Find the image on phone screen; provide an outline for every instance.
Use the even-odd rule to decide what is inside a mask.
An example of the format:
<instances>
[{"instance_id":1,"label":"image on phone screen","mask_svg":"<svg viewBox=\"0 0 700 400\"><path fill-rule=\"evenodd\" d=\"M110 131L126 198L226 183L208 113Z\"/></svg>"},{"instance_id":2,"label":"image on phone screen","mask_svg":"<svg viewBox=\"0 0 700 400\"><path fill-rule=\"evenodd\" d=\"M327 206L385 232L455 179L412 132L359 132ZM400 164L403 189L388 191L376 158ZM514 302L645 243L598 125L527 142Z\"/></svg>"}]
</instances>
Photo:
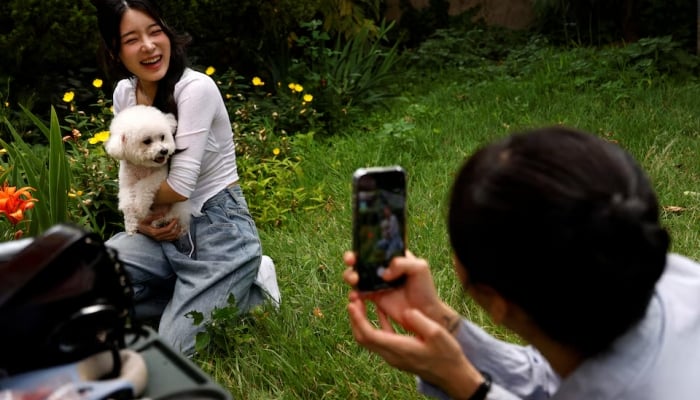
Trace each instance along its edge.
<instances>
[{"instance_id":1,"label":"image on phone screen","mask_svg":"<svg viewBox=\"0 0 700 400\"><path fill-rule=\"evenodd\" d=\"M401 168L386 169L379 168L372 170L362 170L355 175L355 202L354 243L357 258L355 268L358 272L360 280L359 286L360 290L376 290L393 286L402 282L386 282L381 277L393 257L405 255L406 219L405 207L406 201L406 187L405 174Z\"/></svg>"}]
</instances>

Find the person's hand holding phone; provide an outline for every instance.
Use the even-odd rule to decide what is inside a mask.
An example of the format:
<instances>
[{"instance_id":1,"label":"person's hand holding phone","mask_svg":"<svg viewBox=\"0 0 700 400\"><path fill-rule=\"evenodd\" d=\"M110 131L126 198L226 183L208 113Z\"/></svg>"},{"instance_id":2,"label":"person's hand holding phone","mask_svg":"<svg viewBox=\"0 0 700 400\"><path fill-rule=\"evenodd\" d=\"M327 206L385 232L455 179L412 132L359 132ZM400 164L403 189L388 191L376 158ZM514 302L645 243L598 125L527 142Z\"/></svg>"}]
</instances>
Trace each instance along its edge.
<instances>
[{"instance_id":1,"label":"person's hand holding phone","mask_svg":"<svg viewBox=\"0 0 700 400\"><path fill-rule=\"evenodd\" d=\"M455 318L459 318L458 314L438 297L427 260L415 257L411 252L407 251L405 257L395 257L392 261L382 277L388 281L404 276L405 281L403 285L391 289L374 292L361 293L355 290L350 291L350 299L351 303L359 299L361 301L367 299L376 304L378 310L400 325L404 327L403 311L409 308L414 308L419 310L428 317L442 326L447 327ZM349 251L344 254L344 261L348 268L344 271L343 278L349 285L354 287L359 279L356 271L352 268L356 260L355 254Z\"/></svg>"},{"instance_id":2,"label":"person's hand holding phone","mask_svg":"<svg viewBox=\"0 0 700 400\"><path fill-rule=\"evenodd\" d=\"M447 328L449 321L459 318L458 314L438 298L427 261L417 258L407 250L406 257L394 257L383 277L388 280L401 276L405 277L405 283L395 288L373 292L361 292L354 290L350 291L348 310L352 332L357 342L367 349L377 354L394 367L418 375L424 380L441 388L454 398L473 393L484 379L462 352L459 344ZM352 267L355 261L354 252L345 252L344 261L348 266L343 275L345 282L354 287L358 280L358 275ZM377 307L380 327L378 330L368 319L366 308L366 301L372 301ZM403 335L396 333L392 325L393 320L413 335Z\"/></svg>"}]
</instances>

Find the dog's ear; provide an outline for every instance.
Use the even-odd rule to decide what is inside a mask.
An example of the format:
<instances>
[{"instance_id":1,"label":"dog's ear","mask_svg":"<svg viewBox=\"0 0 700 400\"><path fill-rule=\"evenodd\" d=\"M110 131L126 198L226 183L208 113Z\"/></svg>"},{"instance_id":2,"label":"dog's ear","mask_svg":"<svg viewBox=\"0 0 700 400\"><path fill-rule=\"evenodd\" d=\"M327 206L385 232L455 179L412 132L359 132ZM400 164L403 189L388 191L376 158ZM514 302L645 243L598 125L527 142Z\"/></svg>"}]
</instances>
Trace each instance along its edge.
<instances>
[{"instance_id":1,"label":"dog's ear","mask_svg":"<svg viewBox=\"0 0 700 400\"><path fill-rule=\"evenodd\" d=\"M177 126L177 121L174 115L170 113L166 114L165 115L165 116L170 126L171 132L174 136L175 135Z\"/></svg>"},{"instance_id":2,"label":"dog's ear","mask_svg":"<svg viewBox=\"0 0 700 400\"><path fill-rule=\"evenodd\" d=\"M126 146L127 136L123 133L119 133L113 132L105 144L105 151L112 157L118 160L124 159L124 154Z\"/></svg>"}]
</instances>

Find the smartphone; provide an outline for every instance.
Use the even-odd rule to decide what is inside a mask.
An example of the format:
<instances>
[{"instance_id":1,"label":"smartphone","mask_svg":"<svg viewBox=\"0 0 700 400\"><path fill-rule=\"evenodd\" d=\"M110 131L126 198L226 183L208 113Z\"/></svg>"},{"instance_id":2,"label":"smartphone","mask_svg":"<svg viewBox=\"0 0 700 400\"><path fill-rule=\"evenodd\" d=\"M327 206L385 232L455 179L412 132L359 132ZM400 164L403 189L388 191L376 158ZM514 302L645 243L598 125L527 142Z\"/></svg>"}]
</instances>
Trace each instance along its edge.
<instances>
[{"instance_id":1,"label":"smartphone","mask_svg":"<svg viewBox=\"0 0 700 400\"><path fill-rule=\"evenodd\" d=\"M402 277L391 281L385 281L382 276L393 257L405 255L406 243L406 172L401 166L391 166L387 167L377 167L361 168L353 172L353 249L356 256L355 269L359 275L358 290L364 292L381 290L399 286L406 280Z\"/></svg>"}]
</instances>

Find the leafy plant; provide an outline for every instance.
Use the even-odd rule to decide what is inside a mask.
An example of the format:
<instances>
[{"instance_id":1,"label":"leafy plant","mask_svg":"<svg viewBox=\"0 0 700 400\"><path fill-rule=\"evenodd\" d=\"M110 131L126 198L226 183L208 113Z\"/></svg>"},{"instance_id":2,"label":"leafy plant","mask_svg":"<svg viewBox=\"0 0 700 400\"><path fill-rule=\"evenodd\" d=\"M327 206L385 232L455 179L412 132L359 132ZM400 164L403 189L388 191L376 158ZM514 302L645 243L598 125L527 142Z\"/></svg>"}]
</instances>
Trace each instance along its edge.
<instances>
[{"instance_id":1,"label":"leafy plant","mask_svg":"<svg viewBox=\"0 0 700 400\"><path fill-rule=\"evenodd\" d=\"M69 206L71 217L75 222L87 227L105 238L122 229L121 213L117 210L118 176L118 161L107 155L103 145L109 136L109 124L112 118L111 101L107 99L102 89L102 80L96 79L92 82L93 90L97 89L96 95L97 100L87 108L87 112L79 109L72 99L68 98L67 107L71 112L64 117L64 141L68 148L67 157L72 173L71 186L69 190Z\"/></svg>"},{"instance_id":2,"label":"leafy plant","mask_svg":"<svg viewBox=\"0 0 700 400\"><path fill-rule=\"evenodd\" d=\"M397 47L398 42L387 47L386 43L389 31L393 28L394 23L382 22L379 26L369 25L362 26L353 36L347 39L337 35L334 45L329 45L330 36L319 31L320 21L316 20L301 24L309 33L298 38L296 44L303 48L305 58L297 61L293 76L299 76L299 80L317 96L316 106L332 129L334 122L343 118L356 109L367 110L382 104L395 94L389 89L394 82L392 73L400 58Z\"/></svg>"},{"instance_id":3,"label":"leafy plant","mask_svg":"<svg viewBox=\"0 0 700 400\"><path fill-rule=\"evenodd\" d=\"M248 80L231 69L216 78L231 116L240 182L256 224L275 227L284 224L292 213L300 210L318 207L326 202L320 187L309 191L298 183L303 176L302 161L294 147L294 143L307 143L313 139L319 116L314 107L315 97L306 91L300 84L291 83L286 87L282 87L274 94L267 89L270 85L257 76Z\"/></svg>"},{"instance_id":4,"label":"leafy plant","mask_svg":"<svg viewBox=\"0 0 700 400\"><path fill-rule=\"evenodd\" d=\"M325 31L330 32L337 33L349 39L368 25L372 25L380 19L380 13L382 2L381 0L327 0L319 2L319 9L324 16L323 26Z\"/></svg>"},{"instance_id":5,"label":"leafy plant","mask_svg":"<svg viewBox=\"0 0 700 400\"><path fill-rule=\"evenodd\" d=\"M243 314L239 312L234 296L231 294L227 300L227 306L215 308L207 320L201 312L193 311L187 314L195 326L203 326L205 329L197 333L195 340L195 350L198 357L223 355L229 356L244 346L254 344L255 336L251 328L257 321L267 318L275 310L271 304L266 304L255 308L248 313Z\"/></svg>"},{"instance_id":6,"label":"leafy plant","mask_svg":"<svg viewBox=\"0 0 700 400\"><path fill-rule=\"evenodd\" d=\"M268 155L256 157L254 152L250 151L239 155L237 159L241 184L254 219L258 225L278 227L287 222L293 212L304 211L320 207L325 204L326 198L321 187L309 190L297 184L304 174L301 166L302 158L298 156L289 156L282 152L288 142L284 137L281 146L273 148ZM258 148L265 148L266 137L258 136L252 139L258 141ZM243 143L250 146L250 138Z\"/></svg>"},{"instance_id":7,"label":"leafy plant","mask_svg":"<svg viewBox=\"0 0 700 400\"><path fill-rule=\"evenodd\" d=\"M35 204L28 234L34 236L44 231L55 224L68 221L68 188L70 187L71 173L66 157L58 118L52 106L50 123L48 127L32 113L25 109L27 116L34 121L35 125L45 136L49 142L48 157L43 157L41 153L26 143L6 118L4 120L14 140L10 144L0 139L0 143L7 152L10 158L10 164L14 166L10 171L9 175L12 182L19 186L30 186L36 190L36 197L41 200Z\"/></svg>"}]
</instances>

